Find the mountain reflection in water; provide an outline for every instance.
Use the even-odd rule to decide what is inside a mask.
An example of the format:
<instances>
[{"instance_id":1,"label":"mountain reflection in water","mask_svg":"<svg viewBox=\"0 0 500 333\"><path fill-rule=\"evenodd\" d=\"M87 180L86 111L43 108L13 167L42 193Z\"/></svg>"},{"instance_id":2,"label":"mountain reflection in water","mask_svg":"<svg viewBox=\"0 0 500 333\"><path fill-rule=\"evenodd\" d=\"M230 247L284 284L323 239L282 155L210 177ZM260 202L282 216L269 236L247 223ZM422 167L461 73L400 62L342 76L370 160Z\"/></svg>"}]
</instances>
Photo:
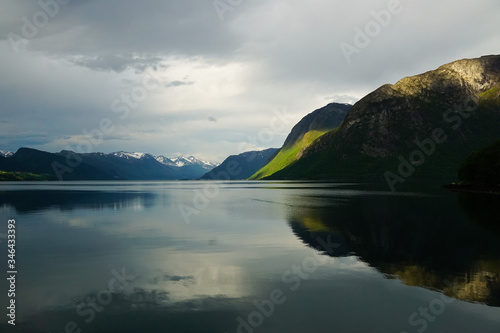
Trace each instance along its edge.
<instances>
[{"instance_id":1,"label":"mountain reflection in water","mask_svg":"<svg viewBox=\"0 0 500 333\"><path fill-rule=\"evenodd\" d=\"M448 296L467 301L484 303L493 306L500 306L500 232L498 216L500 216L500 197L468 193L462 193L456 196L427 196L415 198L411 196L357 196L347 202L338 197L323 198L333 204L320 207L290 209L289 224L294 234L306 244L314 248L321 248L321 244L329 241L339 245L333 253L323 253L336 257L354 255L390 278L397 278L411 286L417 286L441 291ZM306 203L309 198L305 197L300 200ZM465 210L466 216L458 210Z\"/></svg>"}]
</instances>

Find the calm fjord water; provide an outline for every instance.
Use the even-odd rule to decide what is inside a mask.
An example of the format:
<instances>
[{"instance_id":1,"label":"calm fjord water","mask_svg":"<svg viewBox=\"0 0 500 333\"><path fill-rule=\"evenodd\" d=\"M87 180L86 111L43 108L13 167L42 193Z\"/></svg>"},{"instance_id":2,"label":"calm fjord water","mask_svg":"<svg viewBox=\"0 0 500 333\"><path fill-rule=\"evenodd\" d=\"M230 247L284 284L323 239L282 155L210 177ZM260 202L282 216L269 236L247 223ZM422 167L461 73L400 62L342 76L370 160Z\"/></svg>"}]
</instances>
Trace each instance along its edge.
<instances>
[{"instance_id":1,"label":"calm fjord water","mask_svg":"<svg viewBox=\"0 0 500 333\"><path fill-rule=\"evenodd\" d=\"M0 332L221 332L261 333L384 332L500 332L500 197L475 194L457 194L438 189L395 193L356 184L289 182L87 182L49 183L5 183L0 186L0 245L7 266L7 219L16 219L16 256L18 273L16 284L16 327L8 325L5 313L0 318ZM5 296L8 286L3 278L1 294ZM6 297L2 297L2 307L6 314Z\"/></svg>"}]
</instances>

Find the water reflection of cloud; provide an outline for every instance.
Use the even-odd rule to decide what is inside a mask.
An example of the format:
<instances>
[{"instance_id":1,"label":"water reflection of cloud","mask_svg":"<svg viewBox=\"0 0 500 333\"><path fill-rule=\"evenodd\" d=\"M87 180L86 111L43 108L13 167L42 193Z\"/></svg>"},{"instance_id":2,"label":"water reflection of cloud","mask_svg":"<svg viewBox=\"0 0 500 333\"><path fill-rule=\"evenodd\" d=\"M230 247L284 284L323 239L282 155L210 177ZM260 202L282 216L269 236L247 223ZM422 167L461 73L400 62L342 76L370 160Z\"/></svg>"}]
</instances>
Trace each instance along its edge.
<instances>
[{"instance_id":1,"label":"water reflection of cloud","mask_svg":"<svg viewBox=\"0 0 500 333\"><path fill-rule=\"evenodd\" d=\"M232 257L228 254L219 255L215 254L175 253L164 257L164 268L156 267L155 272L151 272L139 277L136 286L142 289L153 291L153 290L165 292L169 295L168 303L181 302L190 299L196 299L210 297L240 298L250 295L251 289L247 283L245 270L240 266L230 263L237 259L237 255ZM152 264L156 266L162 261L158 258L154 258Z\"/></svg>"}]
</instances>

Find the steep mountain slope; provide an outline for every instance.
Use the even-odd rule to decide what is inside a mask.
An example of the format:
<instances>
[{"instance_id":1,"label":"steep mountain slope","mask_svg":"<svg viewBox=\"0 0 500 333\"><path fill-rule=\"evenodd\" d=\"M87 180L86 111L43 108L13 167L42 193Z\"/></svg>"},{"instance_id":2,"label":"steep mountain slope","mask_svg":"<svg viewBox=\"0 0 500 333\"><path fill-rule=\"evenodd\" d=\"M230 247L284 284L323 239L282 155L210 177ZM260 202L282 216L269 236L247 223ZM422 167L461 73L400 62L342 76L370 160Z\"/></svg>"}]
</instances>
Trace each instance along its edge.
<instances>
[{"instance_id":1,"label":"steep mountain slope","mask_svg":"<svg viewBox=\"0 0 500 333\"><path fill-rule=\"evenodd\" d=\"M331 103L326 106L316 110L307 115L298 123L293 127L291 132L285 140L283 147L288 147L292 146L297 142L301 140L305 135L311 131L315 131L322 132L330 130L339 126L345 118L352 107L352 105L347 104Z\"/></svg>"},{"instance_id":2,"label":"steep mountain slope","mask_svg":"<svg viewBox=\"0 0 500 333\"><path fill-rule=\"evenodd\" d=\"M231 155L219 166L204 175L201 179L208 180L241 180L246 179L249 177L266 164L280 150L276 148L271 148L261 151L255 151L247 152L237 155Z\"/></svg>"},{"instance_id":3,"label":"steep mountain slope","mask_svg":"<svg viewBox=\"0 0 500 333\"><path fill-rule=\"evenodd\" d=\"M303 151L313 143L317 139L329 131L339 126L347 115L352 106L347 104L342 104L332 103L311 113L304 117L298 124L294 126L291 132L286 139L284 144L277 155L267 164L261 169L250 177L250 179L261 179L271 175L279 171L292 164L300 158Z\"/></svg>"},{"instance_id":4,"label":"steep mountain slope","mask_svg":"<svg viewBox=\"0 0 500 333\"><path fill-rule=\"evenodd\" d=\"M461 60L440 67L436 70L412 77L405 78L394 85L384 85L355 104L338 130L329 132L320 138L304 151L300 160L267 178L274 179L314 179L365 178L387 181L391 188L409 179L432 179L443 181L450 181L456 179L456 166L471 152L490 143L500 137L500 56L487 56L482 58Z\"/></svg>"}]
</instances>

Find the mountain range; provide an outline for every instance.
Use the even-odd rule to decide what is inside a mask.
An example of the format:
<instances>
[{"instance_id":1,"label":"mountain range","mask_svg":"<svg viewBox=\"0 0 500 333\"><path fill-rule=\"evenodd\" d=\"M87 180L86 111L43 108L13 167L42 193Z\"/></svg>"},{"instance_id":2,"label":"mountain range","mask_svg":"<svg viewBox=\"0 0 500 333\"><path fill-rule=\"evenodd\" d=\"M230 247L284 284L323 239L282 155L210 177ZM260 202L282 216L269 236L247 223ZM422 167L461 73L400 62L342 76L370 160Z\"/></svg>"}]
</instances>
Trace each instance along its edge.
<instances>
[{"instance_id":1,"label":"mountain range","mask_svg":"<svg viewBox=\"0 0 500 333\"><path fill-rule=\"evenodd\" d=\"M136 152L132 153L120 151L109 154L119 157L127 159L140 159L148 157L149 158L153 158L162 164L177 167L192 166L197 165L202 167L203 169L210 170L218 166L219 164L202 160L197 158L193 156L185 157L181 155L173 158L169 158L162 155L158 156L154 156L150 154L146 153L138 153Z\"/></svg>"},{"instance_id":2,"label":"mountain range","mask_svg":"<svg viewBox=\"0 0 500 333\"><path fill-rule=\"evenodd\" d=\"M217 165L191 156L187 158L181 156L174 158L167 158L163 156L155 156L145 153L116 152L108 154L98 153L78 154L71 151L62 151L58 153L50 153L28 148L20 148L16 153L2 152L0 159L0 170L10 172L20 172L44 175L45 179L74 180L164 180L197 179Z\"/></svg>"}]
</instances>

